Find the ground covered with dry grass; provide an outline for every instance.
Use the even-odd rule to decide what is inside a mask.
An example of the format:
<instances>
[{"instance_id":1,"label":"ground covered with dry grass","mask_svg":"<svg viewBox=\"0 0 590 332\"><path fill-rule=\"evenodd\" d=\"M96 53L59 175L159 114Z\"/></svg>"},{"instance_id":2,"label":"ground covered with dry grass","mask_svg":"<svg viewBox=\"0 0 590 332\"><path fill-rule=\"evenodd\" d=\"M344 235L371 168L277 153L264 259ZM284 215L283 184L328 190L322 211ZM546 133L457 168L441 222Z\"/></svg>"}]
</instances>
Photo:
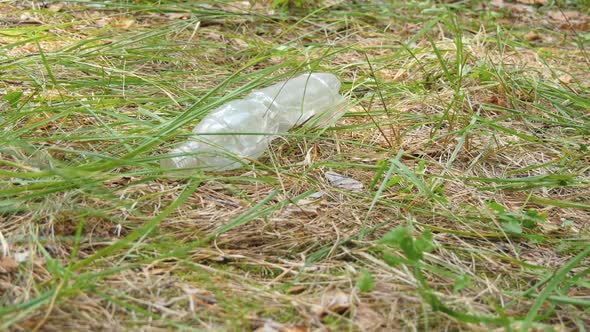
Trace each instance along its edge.
<instances>
[{"instance_id":1,"label":"ground covered with dry grass","mask_svg":"<svg viewBox=\"0 0 590 332\"><path fill-rule=\"evenodd\" d=\"M13 331L116 330L256 330L260 331L527 330L552 331L581 330L590 325L590 75L588 3L584 1L393 1L309 2L305 1L209 2L139 1L71 2L2 1L0 9L0 329ZM162 172L158 163L211 109L256 89L311 70L335 73L351 106L335 126L327 129L300 127L277 139L264 157L241 169L223 172ZM333 181L334 172L346 178L344 182Z\"/></svg>"}]
</instances>

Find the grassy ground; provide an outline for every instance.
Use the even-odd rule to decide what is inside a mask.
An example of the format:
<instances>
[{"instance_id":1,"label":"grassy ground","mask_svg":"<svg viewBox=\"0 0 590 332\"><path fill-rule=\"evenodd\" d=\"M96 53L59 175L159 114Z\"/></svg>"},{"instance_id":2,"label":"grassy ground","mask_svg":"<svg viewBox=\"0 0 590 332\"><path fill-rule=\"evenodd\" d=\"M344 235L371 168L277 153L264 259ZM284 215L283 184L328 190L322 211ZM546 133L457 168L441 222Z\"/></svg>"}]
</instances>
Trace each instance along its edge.
<instances>
[{"instance_id":1,"label":"grassy ground","mask_svg":"<svg viewBox=\"0 0 590 332\"><path fill-rule=\"evenodd\" d=\"M139 1L41 3L30 1L0 1L0 330L167 330L171 329L289 331L394 330L581 330L590 325L590 75L588 2L540 1L504 2L366 1L307 3L277 1L275 10L268 3ZM248 168L218 173L163 174L158 162L209 111L252 90L309 70L331 72L340 77L351 108L335 126L326 130L299 128L273 142L271 151ZM331 170L364 183L360 193L331 186L324 174Z\"/></svg>"}]
</instances>

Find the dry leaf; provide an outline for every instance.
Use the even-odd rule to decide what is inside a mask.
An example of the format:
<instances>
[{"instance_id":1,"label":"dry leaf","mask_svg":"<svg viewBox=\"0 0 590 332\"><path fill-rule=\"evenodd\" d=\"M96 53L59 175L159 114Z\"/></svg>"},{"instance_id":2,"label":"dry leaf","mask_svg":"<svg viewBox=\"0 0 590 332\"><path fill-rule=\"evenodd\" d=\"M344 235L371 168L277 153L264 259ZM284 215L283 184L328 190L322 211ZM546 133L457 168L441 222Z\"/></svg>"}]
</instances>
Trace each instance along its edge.
<instances>
[{"instance_id":1,"label":"dry leaf","mask_svg":"<svg viewBox=\"0 0 590 332\"><path fill-rule=\"evenodd\" d=\"M549 222L544 222L538 224L541 231L545 234L549 234L557 232L560 230L560 227Z\"/></svg>"},{"instance_id":2,"label":"dry leaf","mask_svg":"<svg viewBox=\"0 0 590 332\"><path fill-rule=\"evenodd\" d=\"M409 74L406 70L402 69L382 69L378 71L374 74L381 80L384 81L401 81L407 78L408 78Z\"/></svg>"},{"instance_id":3,"label":"dry leaf","mask_svg":"<svg viewBox=\"0 0 590 332\"><path fill-rule=\"evenodd\" d=\"M503 8L505 5L503 0L492 0L490 3L491 6L498 8Z\"/></svg>"},{"instance_id":4,"label":"dry leaf","mask_svg":"<svg viewBox=\"0 0 590 332\"><path fill-rule=\"evenodd\" d=\"M573 79L570 75L566 74L562 74L564 75L559 76L558 80L565 84L569 84L571 83Z\"/></svg>"},{"instance_id":5,"label":"dry leaf","mask_svg":"<svg viewBox=\"0 0 590 332\"><path fill-rule=\"evenodd\" d=\"M240 48L244 49L248 47L250 45L247 42L242 39L238 38L233 38L232 41L234 44Z\"/></svg>"},{"instance_id":6,"label":"dry leaf","mask_svg":"<svg viewBox=\"0 0 590 332\"><path fill-rule=\"evenodd\" d=\"M175 19L186 20L190 18L190 13L167 13L166 16L167 17L171 19Z\"/></svg>"},{"instance_id":7,"label":"dry leaf","mask_svg":"<svg viewBox=\"0 0 590 332\"><path fill-rule=\"evenodd\" d=\"M517 0L515 1L522 4L533 5L544 5L548 4L548 0Z\"/></svg>"},{"instance_id":8,"label":"dry leaf","mask_svg":"<svg viewBox=\"0 0 590 332\"><path fill-rule=\"evenodd\" d=\"M281 329L280 332L306 332L310 330L306 327L301 325L294 325L292 326L286 326Z\"/></svg>"},{"instance_id":9,"label":"dry leaf","mask_svg":"<svg viewBox=\"0 0 590 332\"><path fill-rule=\"evenodd\" d=\"M287 290L287 294L299 294L303 292L308 288L304 286L293 286L288 289Z\"/></svg>"},{"instance_id":10,"label":"dry leaf","mask_svg":"<svg viewBox=\"0 0 590 332\"><path fill-rule=\"evenodd\" d=\"M584 21L580 20L582 22L577 22L572 25L572 28L579 31L586 31L590 30L590 21L588 20Z\"/></svg>"},{"instance_id":11,"label":"dry leaf","mask_svg":"<svg viewBox=\"0 0 590 332\"><path fill-rule=\"evenodd\" d=\"M117 27L126 29L131 27L131 26L135 24L135 20L133 19L126 19L119 21L114 25Z\"/></svg>"},{"instance_id":12,"label":"dry leaf","mask_svg":"<svg viewBox=\"0 0 590 332\"><path fill-rule=\"evenodd\" d=\"M331 313L342 314L346 313L349 309L351 305L349 295L337 288L329 288L322 296L319 304L314 306L313 310L315 314L321 318Z\"/></svg>"},{"instance_id":13,"label":"dry leaf","mask_svg":"<svg viewBox=\"0 0 590 332\"><path fill-rule=\"evenodd\" d=\"M570 84L572 82L573 78L568 74L563 74L557 79L561 82L565 84Z\"/></svg>"},{"instance_id":14,"label":"dry leaf","mask_svg":"<svg viewBox=\"0 0 590 332\"><path fill-rule=\"evenodd\" d=\"M0 257L0 274L5 274L13 272L17 268L19 264L11 258L7 256L2 256L4 257Z\"/></svg>"},{"instance_id":15,"label":"dry leaf","mask_svg":"<svg viewBox=\"0 0 590 332\"><path fill-rule=\"evenodd\" d=\"M541 35L535 31L530 30L525 36L524 35L525 40L530 41L537 41L542 39Z\"/></svg>"},{"instance_id":16,"label":"dry leaf","mask_svg":"<svg viewBox=\"0 0 590 332\"><path fill-rule=\"evenodd\" d=\"M111 19L107 18L102 18L97 20L96 19L95 24L99 27L104 27L110 24Z\"/></svg>"},{"instance_id":17,"label":"dry leaf","mask_svg":"<svg viewBox=\"0 0 590 332\"><path fill-rule=\"evenodd\" d=\"M384 322L384 318L378 313L365 305L361 304L356 309L354 317L354 322L360 327L361 327L363 331L375 331L380 330L381 326Z\"/></svg>"},{"instance_id":18,"label":"dry leaf","mask_svg":"<svg viewBox=\"0 0 590 332\"><path fill-rule=\"evenodd\" d=\"M47 8L47 10L53 12L58 12L62 10L65 4L62 2L51 3Z\"/></svg>"},{"instance_id":19,"label":"dry leaf","mask_svg":"<svg viewBox=\"0 0 590 332\"><path fill-rule=\"evenodd\" d=\"M510 4L509 6L505 6L513 13L518 13L531 14L535 12L535 9L532 7L527 5L517 4Z\"/></svg>"},{"instance_id":20,"label":"dry leaf","mask_svg":"<svg viewBox=\"0 0 590 332\"><path fill-rule=\"evenodd\" d=\"M483 103L487 103L496 105L502 107L507 107L508 103L508 101L504 96L500 95L493 95L484 98L480 101Z\"/></svg>"},{"instance_id":21,"label":"dry leaf","mask_svg":"<svg viewBox=\"0 0 590 332\"><path fill-rule=\"evenodd\" d=\"M362 192L363 188L363 184L359 181L342 175L338 173L331 171L326 171L325 175L328 181L333 187L348 190L355 192Z\"/></svg>"},{"instance_id":22,"label":"dry leaf","mask_svg":"<svg viewBox=\"0 0 590 332\"><path fill-rule=\"evenodd\" d=\"M565 21L575 19L579 17L579 12L575 11L565 11L553 10L548 12L548 16L552 19L559 21Z\"/></svg>"},{"instance_id":23,"label":"dry leaf","mask_svg":"<svg viewBox=\"0 0 590 332\"><path fill-rule=\"evenodd\" d=\"M318 212L320 208L320 206L316 205L308 205L306 206L298 205L291 208L287 208L285 212L290 215L302 218L314 218L318 216Z\"/></svg>"}]
</instances>

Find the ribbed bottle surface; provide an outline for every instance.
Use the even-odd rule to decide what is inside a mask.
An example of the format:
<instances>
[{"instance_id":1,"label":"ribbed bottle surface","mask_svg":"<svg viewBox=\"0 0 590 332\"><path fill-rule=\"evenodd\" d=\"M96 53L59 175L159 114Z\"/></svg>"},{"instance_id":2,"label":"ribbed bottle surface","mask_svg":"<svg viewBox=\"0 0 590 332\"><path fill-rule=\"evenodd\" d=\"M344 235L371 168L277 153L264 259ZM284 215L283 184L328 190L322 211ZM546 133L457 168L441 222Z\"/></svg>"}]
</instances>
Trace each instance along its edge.
<instances>
[{"instance_id":1,"label":"ribbed bottle surface","mask_svg":"<svg viewBox=\"0 0 590 332\"><path fill-rule=\"evenodd\" d=\"M201 167L205 169L218 171L239 168L243 158L256 159L264 153L272 139L278 134L284 133L294 126L302 123L317 114L325 117L317 122L321 125L327 125L341 115L345 104L344 99L339 93L340 83L336 76L326 73L302 74L297 77L250 93L243 99L231 101L212 111L193 129L193 136L186 142L180 145L172 151L173 157L161 161L162 168L169 169Z\"/></svg>"}]
</instances>

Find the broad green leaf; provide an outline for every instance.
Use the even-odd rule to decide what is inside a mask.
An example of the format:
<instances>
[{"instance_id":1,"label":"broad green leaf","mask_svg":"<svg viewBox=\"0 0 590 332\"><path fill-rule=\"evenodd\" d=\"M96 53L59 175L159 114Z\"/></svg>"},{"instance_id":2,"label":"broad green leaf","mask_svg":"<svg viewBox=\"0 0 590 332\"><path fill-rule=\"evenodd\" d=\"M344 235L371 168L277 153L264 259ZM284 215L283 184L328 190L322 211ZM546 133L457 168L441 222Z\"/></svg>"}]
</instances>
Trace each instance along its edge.
<instances>
[{"instance_id":1,"label":"broad green leaf","mask_svg":"<svg viewBox=\"0 0 590 332\"><path fill-rule=\"evenodd\" d=\"M409 230L407 227L403 226L399 226L385 234L380 241L380 243L385 244L397 246L398 245L405 239L409 237Z\"/></svg>"},{"instance_id":2,"label":"broad green leaf","mask_svg":"<svg viewBox=\"0 0 590 332\"><path fill-rule=\"evenodd\" d=\"M522 232L522 227L518 220L513 219L507 221L502 224L504 231L511 234L521 234Z\"/></svg>"}]
</instances>

